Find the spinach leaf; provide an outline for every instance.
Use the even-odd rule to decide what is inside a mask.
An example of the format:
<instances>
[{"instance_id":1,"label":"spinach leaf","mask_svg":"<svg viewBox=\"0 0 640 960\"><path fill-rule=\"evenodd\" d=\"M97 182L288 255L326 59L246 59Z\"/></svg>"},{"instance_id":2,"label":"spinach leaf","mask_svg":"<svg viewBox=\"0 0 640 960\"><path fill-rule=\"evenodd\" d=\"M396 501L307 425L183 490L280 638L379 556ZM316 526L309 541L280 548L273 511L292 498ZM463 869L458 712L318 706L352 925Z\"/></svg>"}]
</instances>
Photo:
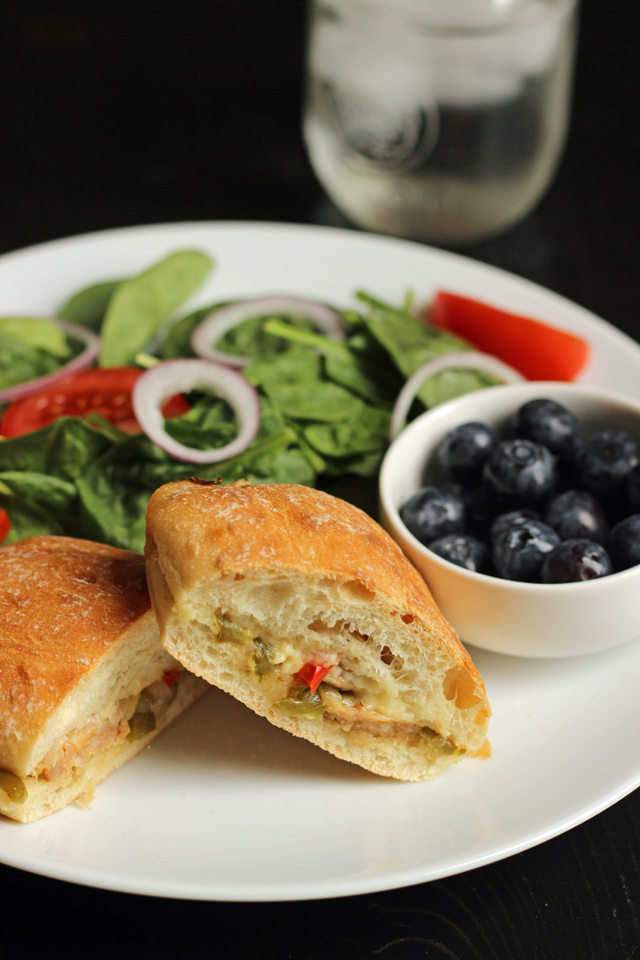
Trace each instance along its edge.
<instances>
[{"instance_id":1,"label":"spinach leaf","mask_svg":"<svg viewBox=\"0 0 640 960\"><path fill-rule=\"evenodd\" d=\"M23 471L50 474L64 480L73 480L82 473L88 464L113 443L103 431L93 428L88 422L77 417L62 417L53 423L39 430L0 442L0 471ZM118 435L126 437L118 430Z\"/></svg>"},{"instance_id":2,"label":"spinach leaf","mask_svg":"<svg viewBox=\"0 0 640 960\"><path fill-rule=\"evenodd\" d=\"M428 408L436 406L458 396L500 383L500 379L485 371L454 367L450 369L443 370L429 378L424 382L419 392L420 397Z\"/></svg>"},{"instance_id":3,"label":"spinach leaf","mask_svg":"<svg viewBox=\"0 0 640 960\"><path fill-rule=\"evenodd\" d=\"M78 352L80 345L74 342L73 346L61 328L50 320L33 317L1 317L0 322L0 389L4 389L24 383L56 371L60 366Z\"/></svg>"},{"instance_id":4,"label":"spinach leaf","mask_svg":"<svg viewBox=\"0 0 640 960\"><path fill-rule=\"evenodd\" d=\"M255 480L259 482L275 482L275 477L286 477L282 465L288 463L295 467L297 479L286 482L313 483L315 476L304 456L292 455L296 442L296 433L287 424L284 417L270 402L267 398L263 398L261 408L261 419L258 434L246 450L229 459L208 465L177 464L174 460L165 465L163 474L165 478L169 470L174 474L168 479L179 479L196 474L204 479L216 479L219 475L226 484L242 478ZM163 469L159 464L153 473L156 478Z\"/></svg>"},{"instance_id":5,"label":"spinach leaf","mask_svg":"<svg viewBox=\"0 0 640 960\"><path fill-rule=\"evenodd\" d=\"M349 391L333 383L319 380L310 387L305 383L270 383L264 386L265 391L271 400L285 413L291 418L297 420L312 420L333 423L354 418L360 416L364 406L362 401Z\"/></svg>"},{"instance_id":6,"label":"spinach leaf","mask_svg":"<svg viewBox=\"0 0 640 960\"><path fill-rule=\"evenodd\" d=\"M281 412L267 398L263 398L261 404L261 417L260 426L257 436L247 449L229 459L198 470L198 475L210 480L220 475L225 483L244 478L260 482L296 482L312 485L315 479L315 473L306 459L296 448L296 433L287 423ZM287 479L286 464L291 466L297 479Z\"/></svg>"},{"instance_id":7,"label":"spinach leaf","mask_svg":"<svg viewBox=\"0 0 640 960\"><path fill-rule=\"evenodd\" d=\"M122 280L100 282L87 287L72 295L59 309L57 314L59 318L85 326L95 331L99 331L113 293L121 285Z\"/></svg>"},{"instance_id":8,"label":"spinach leaf","mask_svg":"<svg viewBox=\"0 0 640 960\"><path fill-rule=\"evenodd\" d=\"M247 470L236 470L237 476L233 479L240 479L244 477L262 483L283 483L313 486L316 479L315 471L299 448L289 446L267 456L257 457L247 463Z\"/></svg>"},{"instance_id":9,"label":"spinach leaf","mask_svg":"<svg viewBox=\"0 0 640 960\"><path fill-rule=\"evenodd\" d=\"M327 466L327 462L307 441L304 435L304 426L296 421L287 419L288 424L295 434L300 451L306 460L311 470L316 474L320 474L324 472Z\"/></svg>"},{"instance_id":10,"label":"spinach leaf","mask_svg":"<svg viewBox=\"0 0 640 960\"><path fill-rule=\"evenodd\" d=\"M332 457L350 457L356 454L372 453L381 451L386 447L391 416L389 411L373 407L359 401L360 405L357 413L347 419L334 423L314 423L305 427L304 435L309 444L323 456Z\"/></svg>"},{"instance_id":11,"label":"spinach leaf","mask_svg":"<svg viewBox=\"0 0 640 960\"><path fill-rule=\"evenodd\" d=\"M49 512L42 512L33 506L15 498L7 500L0 493L0 505L10 515L11 527L3 542L3 546L29 537L40 536L54 536L69 535L69 531Z\"/></svg>"},{"instance_id":12,"label":"spinach leaf","mask_svg":"<svg viewBox=\"0 0 640 960\"><path fill-rule=\"evenodd\" d=\"M128 484L125 478L118 477L117 472L110 469L113 464L102 459L97 461L89 468L84 476L76 481L80 500L80 521L83 537L143 553L145 533L145 512L151 491Z\"/></svg>"},{"instance_id":13,"label":"spinach leaf","mask_svg":"<svg viewBox=\"0 0 640 960\"><path fill-rule=\"evenodd\" d=\"M55 356L60 359L65 359L69 357L71 352L65 333L58 325L47 319L24 317L0 317L0 337L19 341L26 346L39 349Z\"/></svg>"},{"instance_id":14,"label":"spinach leaf","mask_svg":"<svg viewBox=\"0 0 640 960\"><path fill-rule=\"evenodd\" d=\"M39 349L13 337L4 336L0 334L0 389L6 389L30 381L58 370L62 364L59 357L49 352Z\"/></svg>"},{"instance_id":15,"label":"spinach leaf","mask_svg":"<svg viewBox=\"0 0 640 960\"><path fill-rule=\"evenodd\" d=\"M323 472L323 477L339 477L350 474L366 478L375 478L379 471L385 452L385 447L374 451L343 458L327 458Z\"/></svg>"},{"instance_id":16,"label":"spinach leaf","mask_svg":"<svg viewBox=\"0 0 640 960\"><path fill-rule=\"evenodd\" d=\"M286 428L262 441L255 441L251 448L234 458L214 465L204 472L199 470L198 475L210 480L220 475L224 483L230 483L240 479L244 479L260 483L296 483L313 486L315 479L315 473L302 453L293 444L296 435Z\"/></svg>"},{"instance_id":17,"label":"spinach leaf","mask_svg":"<svg viewBox=\"0 0 640 960\"><path fill-rule=\"evenodd\" d=\"M265 331L284 340L288 339L292 345L296 344L313 348L324 357L324 372L329 379L353 392L364 399L376 402L387 396L384 378L379 376L379 371L372 367L361 353L351 350L352 343L360 347L361 339L356 338L355 334L344 342L336 341L314 331L298 329L277 320L269 320L265 325Z\"/></svg>"},{"instance_id":18,"label":"spinach leaf","mask_svg":"<svg viewBox=\"0 0 640 960\"><path fill-rule=\"evenodd\" d=\"M3 479L5 490L0 499L12 522L11 539L43 534L65 534L75 536L87 536L78 514L78 493L74 481L86 472L99 454L115 445L103 432L95 429L79 418L65 417L42 429L19 437L5 440L0 444L0 475Z\"/></svg>"},{"instance_id":19,"label":"spinach leaf","mask_svg":"<svg viewBox=\"0 0 640 960\"><path fill-rule=\"evenodd\" d=\"M47 473L47 457L52 437L54 433L55 423L44 428L13 438L0 440L0 471L31 471L43 473Z\"/></svg>"},{"instance_id":20,"label":"spinach leaf","mask_svg":"<svg viewBox=\"0 0 640 960\"><path fill-rule=\"evenodd\" d=\"M14 497L37 508L41 508L54 513L66 513L73 507L76 496L76 490L73 484L50 475L30 472L16 471L2 471L0 475L0 494L4 497Z\"/></svg>"},{"instance_id":21,"label":"spinach leaf","mask_svg":"<svg viewBox=\"0 0 640 960\"><path fill-rule=\"evenodd\" d=\"M0 506L7 511L11 521L11 529L5 542L10 543L28 536L45 535L78 534L75 518L77 503L77 496L75 486L45 473L14 471L0 472Z\"/></svg>"},{"instance_id":22,"label":"spinach leaf","mask_svg":"<svg viewBox=\"0 0 640 960\"><path fill-rule=\"evenodd\" d=\"M435 357L451 352L472 349L468 343L454 336L429 326L403 310L396 309L365 293L359 292L358 297L369 306L369 313L365 318L368 330L387 351L401 372L407 378L423 364ZM494 377L482 371L451 369L442 372L424 382L416 396L429 408L461 394L495 384L499 381Z\"/></svg>"},{"instance_id":23,"label":"spinach leaf","mask_svg":"<svg viewBox=\"0 0 640 960\"><path fill-rule=\"evenodd\" d=\"M403 375L407 378L424 363L435 357L448 352L471 349L470 345L458 338L428 326L407 312L393 307L363 292L358 292L357 296L369 306L369 312L364 319L370 333L389 354Z\"/></svg>"},{"instance_id":24,"label":"spinach leaf","mask_svg":"<svg viewBox=\"0 0 640 960\"><path fill-rule=\"evenodd\" d=\"M200 322L219 306L224 306L225 302L210 305L197 310L176 321L170 326L158 351L159 357L164 360L187 358L194 358L195 354L191 347L191 338L194 331Z\"/></svg>"},{"instance_id":25,"label":"spinach leaf","mask_svg":"<svg viewBox=\"0 0 640 960\"><path fill-rule=\"evenodd\" d=\"M231 355L256 358L268 358L289 350L291 346L289 340L271 332L270 328L274 320L272 316L256 316L240 323L225 333L215 345L216 349ZM286 331L293 330L310 331L310 326L308 322L294 315L287 315L286 318L280 318L279 326L284 327Z\"/></svg>"},{"instance_id":26,"label":"spinach leaf","mask_svg":"<svg viewBox=\"0 0 640 960\"><path fill-rule=\"evenodd\" d=\"M170 464L170 458L158 448L143 434L132 436L122 434L122 440L111 444L88 464L84 471L75 481L79 497L79 522L82 536L140 552L144 545L145 512L149 498L156 486L165 481L163 477L158 484L149 484L145 475L145 467L150 463ZM167 480L175 479L168 475Z\"/></svg>"},{"instance_id":27,"label":"spinach leaf","mask_svg":"<svg viewBox=\"0 0 640 960\"><path fill-rule=\"evenodd\" d=\"M116 438L123 438L127 435L117 431L109 424L111 436L102 429L95 429L86 421L78 417L71 416L59 419L44 430L50 430L50 443L46 459L47 471L53 475L65 480L74 481L81 477L95 459L113 446Z\"/></svg>"},{"instance_id":28,"label":"spinach leaf","mask_svg":"<svg viewBox=\"0 0 640 960\"><path fill-rule=\"evenodd\" d=\"M198 288L212 268L212 261L205 253L194 250L181 250L168 256L139 275L121 283L111 296L102 326L101 366L116 366L129 363L149 342L176 308Z\"/></svg>"},{"instance_id":29,"label":"spinach leaf","mask_svg":"<svg viewBox=\"0 0 640 960\"><path fill-rule=\"evenodd\" d=\"M238 432L236 418L232 408L223 400L213 397L203 397L185 415L165 422L165 428L170 436L186 446L196 449L212 449L221 447L232 441Z\"/></svg>"},{"instance_id":30,"label":"spinach leaf","mask_svg":"<svg viewBox=\"0 0 640 960\"><path fill-rule=\"evenodd\" d=\"M255 360L243 369L243 374L255 387L261 387L266 391L271 387L276 388L280 385L299 384L306 384L310 386L322 380L322 364L321 357L313 350L305 348L294 347L287 352L271 358Z\"/></svg>"},{"instance_id":31,"label":"spinach leaf","mask_svg":"<svg viewBox=\"0 0 640 960\"><path fill-rule=\"evenodd\" d=\"M374 404L385 403L391 405L393 398L399 391L400 387L392 392L388 390L385 378L377 371L372 369L366 359L347 349L343 354L331 353L326 354L324 358L324 367L326 375L329 379L351 391L361 398Z\"/></svg>"},{"instance_id":32,"label":"spinach leaf","mask_svg":"<svg viewBox=\"0 0 640 960\"><path fill-rule=\"evenodd\" d=\"M244 321L229 331L214 345L218 350L231 355L256 358L274 356L289 349L289 343L264 331L269 318L257 317ZM191 337L198 324L219 307L225 306L231 301L222 301L197 310L173 323L169 329L159 349L159 356L163 359L175 359L195 356L191 346ZM307 329L309 325L295 317L287 317L288 325Z\"/></svg>"}]
</instances>

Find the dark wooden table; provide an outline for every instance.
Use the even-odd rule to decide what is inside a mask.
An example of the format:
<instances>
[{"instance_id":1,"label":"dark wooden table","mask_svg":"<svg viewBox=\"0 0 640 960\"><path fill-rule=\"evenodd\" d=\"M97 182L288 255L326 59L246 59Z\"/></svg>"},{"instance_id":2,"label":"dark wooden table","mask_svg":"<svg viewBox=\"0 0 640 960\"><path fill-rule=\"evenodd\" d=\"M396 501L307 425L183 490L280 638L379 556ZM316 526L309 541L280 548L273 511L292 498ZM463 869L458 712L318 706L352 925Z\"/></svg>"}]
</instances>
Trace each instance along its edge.
<instances>
[{"instance_id":1,"label":"dark wooden table","mask_svg":"<svg viewBox=\"0 0 640 960\"><path fill-rule=\"evenodd\" d=\"M170 6L142 0L99 0L91 6L75 1L26 0L0 5L0 252L75 233L132 224L186 220L247 219L347 225L321 191L305 158L299 128L305 14L300 0L237 0L223 5L186 0ZM84 954L94 958L251 958L255 960L335 960L441 958L460 960L627 960L640 954L640 796L637 792L571 832L508 860L453 878L402 890L338 900L282 904L225 904L161 900L84 888L0 867L3 895L2 953L23 960ZM561 170L545 199L528 219L497 240L467 248L467 255L500 266L559 291L640 340L638 105L640 84L633 5L587 0L583 12L571 137Z\"/></svg>"}]
</instances>

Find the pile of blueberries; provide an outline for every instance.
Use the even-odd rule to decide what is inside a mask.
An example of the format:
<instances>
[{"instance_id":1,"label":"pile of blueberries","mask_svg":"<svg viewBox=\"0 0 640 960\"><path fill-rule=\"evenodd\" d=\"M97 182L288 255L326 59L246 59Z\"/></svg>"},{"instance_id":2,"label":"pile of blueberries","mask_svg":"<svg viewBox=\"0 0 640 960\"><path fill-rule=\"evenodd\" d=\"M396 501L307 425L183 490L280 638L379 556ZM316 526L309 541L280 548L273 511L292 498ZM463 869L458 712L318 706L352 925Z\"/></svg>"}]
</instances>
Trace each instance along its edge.
<instances>
[{"instance_id":1,"label":"pile of blueberries","mask_svg":"<svg viewBox=\"0 0 640 960\"><path fill-rule=\"evenodd\" d=\"M420 542L448 561L470 570L516 581L554 583L591 580L640 564L640 441L625 431L606 430L581 439L576 417L561 404L543 397L524 404L516 413L512 438L502 440L492 426L478 422L464 423L449 432L435 453L442 484L422 487L399 511L404 524Z\"/></svg>"}]
</instances>

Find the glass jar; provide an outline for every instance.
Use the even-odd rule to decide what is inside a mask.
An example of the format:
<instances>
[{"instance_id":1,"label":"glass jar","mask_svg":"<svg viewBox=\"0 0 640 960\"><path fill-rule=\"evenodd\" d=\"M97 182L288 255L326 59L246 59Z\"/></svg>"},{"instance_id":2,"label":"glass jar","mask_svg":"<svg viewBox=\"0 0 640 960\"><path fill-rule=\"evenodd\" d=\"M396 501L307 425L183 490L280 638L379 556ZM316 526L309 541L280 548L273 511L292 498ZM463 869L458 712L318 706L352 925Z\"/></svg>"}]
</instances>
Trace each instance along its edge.
<instances>
[{"instance_id":1,"label":"glass jar","mask_svg":"<svg viewBox=\"0 0 640 960\"><path fill-rule=\"evenodd\" d=\"M577 0L311 0L307 87L303 130L312 165L330 197L351 221L370 230L447 245L476 241L503 231L525 216L543 195L557 168L567 134L576 28Z\"/></svg>"}]
</instances>

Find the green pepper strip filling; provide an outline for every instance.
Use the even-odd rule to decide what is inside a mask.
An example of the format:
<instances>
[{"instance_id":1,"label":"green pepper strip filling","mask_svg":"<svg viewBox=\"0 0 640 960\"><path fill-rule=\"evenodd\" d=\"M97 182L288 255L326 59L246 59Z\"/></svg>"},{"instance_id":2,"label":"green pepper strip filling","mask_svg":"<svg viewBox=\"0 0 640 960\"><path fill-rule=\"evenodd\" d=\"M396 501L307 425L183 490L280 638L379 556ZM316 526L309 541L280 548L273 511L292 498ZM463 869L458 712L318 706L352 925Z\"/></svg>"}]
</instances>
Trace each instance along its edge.
<instances>
[{"instance_id":1,"label":"green pepper strip filling","mask_svg":"<svg viewBox=\"0 0 640 960\"><path fill-rule=\"evenodd\" d=\"M292 695L284 699L276 701L271 704L272 708L280 710L290 716L299 716L311 719L315 719L322 716L326 709L319 694L311 692L309 688L296 685L290 691Z\"/></svg>"},{"instance_id":2,"label":"green pepper strip filling","mask_svg":"<svg viewBox=\"0 0 640 960\"><path fill-rule=\"evenodd\" d=\"M0 770L0 788L7 796L11 801L17 804L22 804L27 798L28 793L24 782L17 776L7 771Z\"/></svg>"}]
</instances>

